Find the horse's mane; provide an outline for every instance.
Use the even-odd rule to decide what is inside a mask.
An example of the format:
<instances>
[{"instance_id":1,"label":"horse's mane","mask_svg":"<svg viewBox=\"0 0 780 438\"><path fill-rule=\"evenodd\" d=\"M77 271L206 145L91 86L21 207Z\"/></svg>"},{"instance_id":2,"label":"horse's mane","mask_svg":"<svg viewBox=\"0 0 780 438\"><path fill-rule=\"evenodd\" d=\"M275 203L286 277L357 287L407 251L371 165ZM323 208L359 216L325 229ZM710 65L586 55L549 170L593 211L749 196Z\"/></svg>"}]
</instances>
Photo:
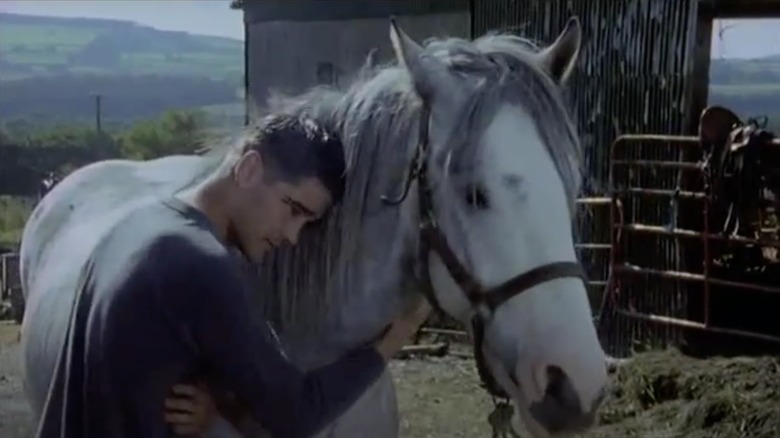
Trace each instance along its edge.
<instances>
[{"instance_id":1,"label":"horse's mane","mask_svg":"<svg viewBox=\"0 0 780 438\"><path fill-rule=\"evenodd\" d=\"M387 263L386 259L371 256L378 253L388 253L401 244L397 231L401 220L412 220L402 216L400 208L383 205L379 197L397 192L417 139L417 128L421 103L404 68L394 65L366 66L349 86L341 90L329 87L317 87L297 97L271 99L266 111L312 117L339 134L343 142L348 163L348 177L343 201L320 223L304 231L297 245L271 254L258 268L263 287L265 314L283 329L291 323L316 326L337 306L368 289L356 269L366 263ZM472 97L470 107L461 113L463 119L453 122L462 129L457 134L462 141L453 142L450 153L456 162L473 154L485 125L501 103L511 101L522 104L536 121L539 132L560 172L571 206L576 198L581 174L579 141L563 102L558 88L541 69L535 56L538 49L527 40L513 35L491 34L471 42L453 38L429 40L423 47L455 71L486 79L484 86ZM386 232L371 233L371 242L362 241L367 218L385 221ZM389 266L376 266L375 275L390 275L398 281L403 273L388 271ZM381 278L371 277L372 281L381 282Z\"/></svg>"}]
</instances>

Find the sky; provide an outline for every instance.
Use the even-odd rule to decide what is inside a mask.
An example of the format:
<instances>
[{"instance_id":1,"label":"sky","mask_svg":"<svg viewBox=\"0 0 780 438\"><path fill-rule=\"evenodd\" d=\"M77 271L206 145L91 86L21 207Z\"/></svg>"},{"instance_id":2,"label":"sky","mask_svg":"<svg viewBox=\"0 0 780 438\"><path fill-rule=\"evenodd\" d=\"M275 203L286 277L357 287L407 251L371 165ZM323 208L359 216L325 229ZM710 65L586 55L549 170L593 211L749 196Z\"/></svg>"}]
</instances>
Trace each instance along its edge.
<instances>
[{"instance_id":1,"label":"sky","mask_svg":"<svg viewBox=\"0 0 780 438\"><path fill-rule=\"evenodd\" d=\"M170 30L243 39L243 25L241 12L229 9L229 0L104 0L100 1L42 0L0 0L0 11L36 15L117 19L132 21L163 30ZM716 23L713 37L712 58L753 58L776 54L780 54L780 19L760 19L756 20L723 20Z\"/></svg>"},{"instance_id":2,"label":"sky","mask_svg":"<svg viewBox=\"0 0 780 438\"><path fill-rule=\"evenodd\" d=\"M193 33L243 39L243 24L241 11L229 9L230 0L92 0L0 0L0 11L24 14L53 16L116 19L131 21L163 30L182 31Z\"/></svg>"}]
</instances>

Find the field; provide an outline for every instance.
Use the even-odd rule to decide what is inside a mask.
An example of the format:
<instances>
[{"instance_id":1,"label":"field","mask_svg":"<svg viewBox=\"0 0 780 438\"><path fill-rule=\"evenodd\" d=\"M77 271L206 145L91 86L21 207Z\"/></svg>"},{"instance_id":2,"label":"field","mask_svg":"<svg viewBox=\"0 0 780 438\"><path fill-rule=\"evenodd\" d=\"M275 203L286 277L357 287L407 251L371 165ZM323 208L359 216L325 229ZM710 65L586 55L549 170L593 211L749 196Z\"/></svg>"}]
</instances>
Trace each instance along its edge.
<instances>
[{"instance_id":1,"label":"field","mask_svg":"<svg viewBox=\"0 0 780 438\"><path fill-rule=\"evenodd\" d=\"M780 93L780 82L776 83L741 84L735 85L711 85L711 92L726 97L734 97L736 96L747 97L769 93L773 94Z\"/></svg>"},{"instance_id":2,"label":"field","mask_svg":"<svg viewBox=\"0 0 780 438\"><path fill-rule=\"evenodd\" d=\"M697 360L686 357L673 351L644 353L619 368L613 375L614 388L601 416L601 425L581 438L778 438L780 428L780 357ZM479 387L472 359L449 356L438 358L421 358L395 361L391 366L397 384L401 418L401 437L408 438L453 437L469 438L491 436L485 418L490 410L490 400ZM0 322L0 436L7 438L23 438L31 435L26 406L22 400L18 361L17 326Z\"/></svg>"},{"instance_id":3,"label":"field","mask_svg":"<svg viewBox=\"0 0 780 438\"><path fill-rule=\"evenodd\" d=\"M81 73L114 74L151 74L196 76L217 79L231 79L243 76L243 45L241 41L224 38L195 35L179 32L162 31L126 22L90 19L61 19L49 17L34 17L0 14L0 70L4 80L17 79L46 74Z\"/></svg>"}]
</instances>

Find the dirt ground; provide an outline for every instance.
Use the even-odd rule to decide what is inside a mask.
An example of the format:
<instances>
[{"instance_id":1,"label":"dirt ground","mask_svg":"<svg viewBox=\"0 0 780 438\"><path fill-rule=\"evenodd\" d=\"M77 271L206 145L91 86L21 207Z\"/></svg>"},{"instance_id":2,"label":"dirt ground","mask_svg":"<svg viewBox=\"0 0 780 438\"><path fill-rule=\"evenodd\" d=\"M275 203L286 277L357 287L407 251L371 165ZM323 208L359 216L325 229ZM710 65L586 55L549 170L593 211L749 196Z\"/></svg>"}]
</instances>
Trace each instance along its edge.
<instances>
[{"instance_id":1,"label":"dirt ground","mask_svg":"<svg viewBox=\"0 0 780 438\"><path fill-rule=\"evenodd\" d=\"M609 400L602 410L600 426L579 438L742 438L780 438L780 358L775 357L696 360L672 351L644 353L619 368L613 376L614 386ZM471 359L448 356L440 358L398 360L391 365L398 385L398 396L402 419L402 437L413 438L448 437L490 437L490 431L485 419L491 408L490 400L479 387L473 363ZM0 323L0 438L25 438L31 436L26 405L21 398L21 387L18 361L17 326Z\"/></svg>"},{"instance_id":2,"label":"dirt ground","mask_svg":"<svg viewBox=\"0 0 780 438\"><path fill-rule=\"evenodd\" d=\"M29 423L29 415L27 406L22 397L21 373L19 364L18 331L18 325L14 325L0 321L0 437L7 438L17 438L28 437L32 435Z\"/></svg>"}]
</instances>

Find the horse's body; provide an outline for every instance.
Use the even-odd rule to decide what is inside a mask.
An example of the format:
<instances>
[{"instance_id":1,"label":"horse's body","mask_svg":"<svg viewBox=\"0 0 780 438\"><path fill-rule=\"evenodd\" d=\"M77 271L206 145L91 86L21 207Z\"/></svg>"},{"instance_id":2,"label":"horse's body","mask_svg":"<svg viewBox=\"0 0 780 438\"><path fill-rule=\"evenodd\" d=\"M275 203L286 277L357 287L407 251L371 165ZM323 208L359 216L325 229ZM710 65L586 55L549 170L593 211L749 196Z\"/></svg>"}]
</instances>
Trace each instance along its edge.
<instances>
[{"instance_id":1,"label":"horse's body","mask_svg":"<svg viewBox=\"0 0 780 438\"><path fill-rule=\"evenodd\" d=\"M437 217L454 251L478 280L491 286L544 263L576 260L571 233L571 204L580 184L573 148L571 128L551 84L532 63L545 60L515 37L487 37L476 50L468 41L448 40L429 50L448 62L451 69L461 62L463 76L475 72L492 81L492 68L504 75L517 73L508 66L529 64L527 92L542 105L525 109L516 102L501 100L500 79L484 99L475 98L481 90L473 87L469 98L445 102L423 86L437 81L426 81L410 52L416 47L396 34L395 46L402 66L382 68L367 75L345 92L319 89L278 110L312 116L339 132L346 146L350 172L344 201L322 225L302 235L298 246L278 251L258 267L255 315L273 321L291 360L306 370L323 364L375 336L396 316L420 285L417 224L419 220L414 194L397 206L389 206L380 199L398 190L415 149L421 112L417 92L428 97L430 109L431 170L437 198ZM175 156L146 162L110 161L89 165L69 175L42 200L25 227L21 251L22 284L27 302L22 337L27 393L35 415L40 413L64 335L80 269L104 232L135 207L172 194L204 178L219 162L219 158ZM493 374L514 400L530 429L537 436L573 429L584 418L591 418L605 379L603 354L596 338L583 285L574 278L553 278L509 300L487 319L485 356ZM325 436L397 437L398 421L393 387L387 373L344 415L321 433ZM474 312L433 253L429 272L436 295L444 310L466 323ZM547 52L553 74L567 75L577 51ZM473 178L483 187L478 196L490 196L490 209L474 196ZM469 108L455 115L445 113L448 107ZM521 149L519 134L527 135L527 149ZM554 382L559 388L557 395L548 395ZM486 52L496 64L483 64ZM540 234L543 227L553 227L552 234ZM528 162L518 171L518 156ZM440 51L452 43L452 54Z\"/></svg>"},{"instance_id":2,"label":"horse's body","mask_svg":"<svg viewBox=\"0 0 780 438\"><path fill-rule=\"evenodd\" d=\"M22 332L25 372L28 394L34 413L39 414L46 396L59 349L64 339L81 268L103 235L121 218L136 207L166 193L171 194L193 179L196 164L202 166L203 158L189 157L170 157L145 163L117 160L96 163L77 170L59 184L38 204L26 226L21 249L21 280L26 303Z\"/></svg>"}]
</instances>

